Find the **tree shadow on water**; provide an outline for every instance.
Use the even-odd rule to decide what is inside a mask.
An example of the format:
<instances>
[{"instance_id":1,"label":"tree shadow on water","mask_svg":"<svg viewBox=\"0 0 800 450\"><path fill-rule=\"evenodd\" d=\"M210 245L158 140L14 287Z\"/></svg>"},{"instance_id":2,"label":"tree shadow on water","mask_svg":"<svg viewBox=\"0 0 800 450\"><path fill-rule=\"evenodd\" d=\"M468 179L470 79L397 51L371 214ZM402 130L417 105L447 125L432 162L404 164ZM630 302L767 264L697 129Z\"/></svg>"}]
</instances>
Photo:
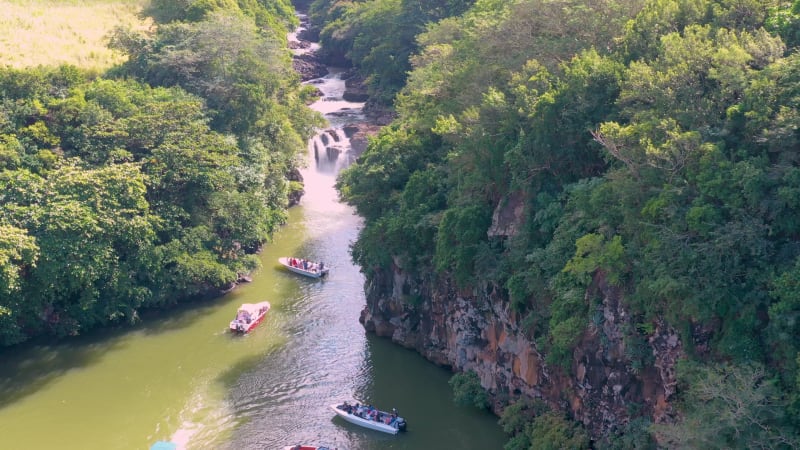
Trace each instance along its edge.
<instances>
[{"instance_id":1,"label":"tree shadow on water","mask_svg":"<svg viewBox=\"0 0 800 450\"><path fill-rule=\"evenodd\" d=\"M100 360L106 353L125 346L125 342L115 336L106 336L99 340L94 337L91 341L84 337L74 338L68 342L61 342L52 344L42 343L31 343L0 351L0 410L40 390L70 371L91 366Z\"/></svg>"},{"instance_id":2,"label":"tree shadow on water","mask_svg":"<svg viewBox=\"0 0 800 450\"><path fill-rule=\"evenodd\" d=\"M111 327L92 330L79 336L60 339L44 338L38 339L8 348L0 348L0 409L7 407L24 398L37 392L69 372L77 369L88 368L102 360L105 355L135 344L135 340L124 339L131 333L142 333L148 337L191 327L198 320L219 308L221 296L177 305L169 309L145 311L141 314L140 320L134 324L121 324Z\"/></svg>"},{"instance_id":3,"label":"tree shadow on water","mask_svg":"<svg viewBox=\"0 0 800 450\"><path fill-rule=\"evenodd\" d=\"M141 313L141 321L134 327L147 335L155 335L191 327L200 319L208 315L213 313L231 298L229 295L178 304L168 309L149 310Z\"/></svg>"}]
</instances>

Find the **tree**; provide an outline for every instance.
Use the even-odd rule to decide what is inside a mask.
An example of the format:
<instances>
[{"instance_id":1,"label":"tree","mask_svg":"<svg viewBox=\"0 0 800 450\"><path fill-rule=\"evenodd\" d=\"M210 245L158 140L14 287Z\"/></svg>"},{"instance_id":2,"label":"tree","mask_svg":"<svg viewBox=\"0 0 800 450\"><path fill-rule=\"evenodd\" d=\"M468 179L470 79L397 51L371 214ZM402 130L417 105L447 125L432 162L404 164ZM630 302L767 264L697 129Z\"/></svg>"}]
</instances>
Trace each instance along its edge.
<instances>
[{"instance_id":1,"label":"tree","mask_svg":"<svg viewBox=\"0 0 800 450\"><path fill-rule=\"evenodd\" d=\"M762 366L754 364L740 366L724 365L703 367L689 380L688 389L683 397L685 416L682 421L674 425L653 425L655 434L660 444L670 448L768 449L793 448L800 444L797 434L789 431L783 421L786 407L785 400L781 399L774 382Z\"/></svg>"},{"instance_id":2,"label":"tree","mask_svg":"<svg viewBox=\"0 0 800 450\"><path fill-rule=\"evenodd\" d=\"M0 346L10 345L24 340L24 334L19 326L23 300L20 297L21 289L26 273L35 268L39 253L39 249L34 238L28 234L26 230L11 226L0 224Z\"/></svg>"},{"instance_id":3,"label":"tree","mask_svg":"<svg viewBox=\"0 0 800 450\"><path fill-rule=\"evenodd\" d=\"M479 378L475 372L464 372L453 375L448 383L453 390L454 398L455 403L462 406L473 406L480 409L488 408L489 404L489 398L482 386Z\"/></svg>"}]
</instances>

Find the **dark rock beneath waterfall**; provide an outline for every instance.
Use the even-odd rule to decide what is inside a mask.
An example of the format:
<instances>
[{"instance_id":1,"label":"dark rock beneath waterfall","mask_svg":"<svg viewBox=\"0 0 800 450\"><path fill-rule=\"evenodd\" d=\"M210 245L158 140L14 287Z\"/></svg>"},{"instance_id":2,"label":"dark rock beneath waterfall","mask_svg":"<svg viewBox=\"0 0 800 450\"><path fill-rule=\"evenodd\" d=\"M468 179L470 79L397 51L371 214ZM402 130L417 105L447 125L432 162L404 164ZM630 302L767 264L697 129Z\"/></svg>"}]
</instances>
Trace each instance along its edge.
<instances>
[{"instance_id":1,"label":"dark rock beneath waterfall","mask_svg":"<svg viewBox=\"0 0 800 450\"><path fill-rule=\"evenodd\" d=\"M319 42L320 36L320 30L306 23L307 27L303 29L297 34L297 38L301 41L315 42Z\"/></svg>"},{"instance_id":2,"label":"dark rock beneath waterfall","mask_svg":"<svg viewBox=\"0 0 800 450\"><path fill-rule=\"evenodd\" d=\"M362 110L371 123L381 126L389 125L396 117L396 113L391 108L373 101L369 99Z\"/></svg>"},{"instance_id":3,"label":"dark rock beneath waterfall","mask_svg":"<svg viewBox=\"0 0 800 450\"><path fill-rule=\"evenodd\" d=\"M327 155L329 161L336 161L341 153L342 153L342 149L338 146L328 146L330 147L326 147L326 151Z\"/></svg>"},{"instance_id":4,"label":"dark rock beneath waterfall","mask_svg":"<svg viewBox=\"0 0 800 450\"><path fill-rule=\"evenodd\" d=\"M308 81L316 78L320 78L328 74L329 72L326 66L313 54L302 54L294 57L293 62L293 67L295 71L299 73L302 81Z\"/></svg>"},{"instance_id":5,"label":"dark rock beneath waterfall","mask_svg":"<svg viewBox=\"0 0 800 450\"><path fill-rule=\"evenodd\" d=\"M395 119L396 114L391 107L380 103L369 96L366 81L355 69L350 69L343 77L345 80L345 91L342 98L347 101L358 102L364 102L365 104L362 110L370 122L376 125L388 125Z\"/></svg>"},{"instance_id":6,"label":"dark rock beneath waterfall","mask_svg":"<svg viewBox=\"0 0 800 450\"><path fill-rule=\"evenodd\" d=\"M374 136L377 134L381 127L379 125L367 123L356 123L354 124L349 124L343 127L343 130L350 141L352 152L355 157L360 156L367 148L369 137Z\"/></svg>"},{"instance_id":7,"label":"dark rock beneath waterfall","mask_svg":"<svg viewBox=\"0 0 800 450\"><path fill-rule=\"evenodd\" d=\"M300 201L305 192L303 188L296 190L290 190L288 197L288 206L293 206L298 205ZM299 170L295 168L287 174L287 180L302 183L303 179L302 175Z\"/></svg>"},{"instance_id":8,"label":"dark rock beneath waterfall","mask_svg":"<svg viewBox=\"0 0 800 450\"><path fill-rule=\"evenodd\" d=\"M369 98L369 94L363 77L357 74L356 70L350 70L345 76L345 91L343 94L343 100L351 102L366 102Z\"/></svg>"},{"instance_id":9,"label":"dark rock beneath waterfall","mask_svg":"<svg viewBox=\"0 0 800 450\"><path fill-rule=\"evenodd\" d=\"M323 48L321 48L317 53L319 60L328 66L342 68L347 68L352 67L352 63L344 52L340 51Z\"/></svg>"},{"instance_id":10,"label":"dark rock beneath waterfall","mask_svg":"<svg viewBox=\"0 0 800 450\"><path fill-rule=\"evenodd\" d=\"M345 134L348 138L352 138L352 137L355 133L359 131L359 127L358 124L345 124L342 129Z\"/></svg>"},{"instance_id":11,"label":"dark rock beneath waterfall","mask_svg":"<svg viewBox=\"0 0 800 450\"><path fill-rule=\"evenodd\" d=\"M343 100L350 102L355 102L357 103L364 102L370 97L366 91L362 91L349 89L343 93Z\"/></svg>"},{"instance_id":12,"label":"dark rock beneath waterfall","mask_svg":"<svg viewBox=\"0 0 800 450\"><path fill-rule=\"evenodd\" d=\"M290 40L287 45L289 46L287 47L294 50L299 49L308 49L310 48L312 43L310 41L306 40L297 40L299 41Z\"/></svg>"}]
</instances>

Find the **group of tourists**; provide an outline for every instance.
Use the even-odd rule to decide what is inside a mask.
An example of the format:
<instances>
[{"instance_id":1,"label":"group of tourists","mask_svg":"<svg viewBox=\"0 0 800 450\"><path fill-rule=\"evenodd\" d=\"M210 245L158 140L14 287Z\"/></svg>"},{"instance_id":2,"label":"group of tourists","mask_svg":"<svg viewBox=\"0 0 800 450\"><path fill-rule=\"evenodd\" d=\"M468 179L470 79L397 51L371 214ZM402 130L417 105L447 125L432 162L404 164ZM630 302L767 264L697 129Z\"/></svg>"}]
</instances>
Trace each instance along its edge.
<instances>
[{"instance_id":1,"label":"group of tourists","mask_svg":"<svg viewBox=\"0 0 800 450\"><path fill-rule=\"evenodd\" d=\"M291 447L287 447L288 450L337 450L336 448L322 447L315 447L299 445L296 445Z\"/></svg>"},{"instance_id":2,"label":"group of tourists","mask_svg":"<svg viewBox=\"0 0 800 450\"><path fill-rule=\"evenodd\" d=\"M251 322L252 318L250 312L245 310L239 310L237 314L236 321L243 323L249 324Z\"/></svg>"},{"instance_id":3,"label":"group of tourists","mask_svg":"<svg viewBox=\"0 0 800 450\"><path fill-rule=\"evenodd\" d=\"M304 270L312 272L316 272L324 270L324 263L322 262L317 263L300 258L295 258L291 257L293 258L289 258L289 262L290 266Z\"/></svg>"},{"instance_id":4,"label":"group of tourists","mask_svg":"<svg viewBox=\"0 0 800 450\"><path fill-rule=\"evenodd\" d=\"M370 420L383 423L387 425L393 426L395 421L397 420L397 413L394 409L391 414L384 412L378 410L371 405L359 405L357 402L355 405L351 405L347 402L345 402L340 408L348 413L364 419Z\"/></svg>"}]
</instances>

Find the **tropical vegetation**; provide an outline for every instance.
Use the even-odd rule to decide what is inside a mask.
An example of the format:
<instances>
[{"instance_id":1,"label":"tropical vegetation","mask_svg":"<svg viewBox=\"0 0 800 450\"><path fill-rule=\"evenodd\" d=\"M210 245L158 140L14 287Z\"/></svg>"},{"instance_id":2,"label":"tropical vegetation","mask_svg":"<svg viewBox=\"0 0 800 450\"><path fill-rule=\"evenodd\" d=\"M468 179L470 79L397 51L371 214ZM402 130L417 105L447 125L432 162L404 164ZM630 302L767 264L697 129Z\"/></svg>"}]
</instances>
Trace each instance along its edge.
<instances>
[{"instance_id":1,"label":"tropical vegetation","mask_svg":"<svg viewBox=\"0 0 800 450\"><path fill-rule=\"evenodd\" d=\"M339 178L339 192L367 221L352 251L370 283L399 265L411 278L458 286L463 292L500 291L552 368L570 372L573 352L585 330L598 320L599 286L614 286L633 325L625 332L631 373L654 367L653 355L640 351L660 323L675 328L685 348L686 361L680 365L679 420L673 425L651 426L645 416L631 422L631 429L618 435L593 436L595 446L627 448L660 445L675 448L794 448L800 441L800 186L799 45L800 4L768 0L537 0L442 2L442 15L415 16L417 2L400 0L314 1L328 21L321 36L350 58L377 91L392 100L400 117L372 141L365 155ZM510 408L505 421L514 437L505 448L574 448L589 445L579 425L546 408ZM512 231L498 232L498 213L509 205L523 206ZM472 387L457 379L458 395L474 398ZM391 79L382 72L389 67L412 69ZM416 37L412 40L386 32L394 26Z\"/></svg>"},{"instance_id":2,"label":"tropical vegetation","mask_svg":"<svg viewBox=\"0 0 800 450\"><path fill-rule=\"evenodd\" d=\"M351 252L370 283L396 267L434 284L450 284L465 292L499 292L553 370L571 372L574 352L586 330L601 321L602 286L615 288L632 325L625 329L628 371L637 374L657 364L644 345L664 325L677 331L686 357L680 362L676 421L658 424L634 410L625 428L597 437L558 408L532 399L509 399L500 423L511 436L505 449L574 448L794 448L800 446L800 220L800 0L314 0L309 9L328 58L349 61L367 81L373 99L394 106L399 118L382 130L356 164L342 174L336 187L366 221ZM285 219L301 148L321 119L305 107L311 95L291 69L285 31L298 23L289 0L153 0L142 10L154 27L135 21L114 31L108 48L121 58L110 68L57 65L30 67L4 60L0 73L0 346L16 344L38 336L70 336L101 326L136 321L142 309L163 307L226 289L258 264L253 254ZM461 373L451 380L457 402L485 408L492 403L475 374ZM408 296L408 308L424 307L425 297ZM504 209L520 213L500 224Z\"/></svg>"},{"instance_id":3,"label":"tropical vegetation","mask_svg":"<svg viewBox=\"0 0 800 450\"><path fill-rule=\"evenodd\" d=\"M306 107L311 94L293 71L285 39L287 30L298 22L290 3L283 1L243 1L152 1L144 11L157 25L150 29L119 27L110 38L110 47L127 58L102 74L68 65L0 69L0 345L11 345L38 336L70 336L100 326L137 321L141 309L163 307L226 290L259 264L254 254L286 219L289 196L299 188L295 178L306 142L322 119Z\"/></svg>"}]
</instances>

